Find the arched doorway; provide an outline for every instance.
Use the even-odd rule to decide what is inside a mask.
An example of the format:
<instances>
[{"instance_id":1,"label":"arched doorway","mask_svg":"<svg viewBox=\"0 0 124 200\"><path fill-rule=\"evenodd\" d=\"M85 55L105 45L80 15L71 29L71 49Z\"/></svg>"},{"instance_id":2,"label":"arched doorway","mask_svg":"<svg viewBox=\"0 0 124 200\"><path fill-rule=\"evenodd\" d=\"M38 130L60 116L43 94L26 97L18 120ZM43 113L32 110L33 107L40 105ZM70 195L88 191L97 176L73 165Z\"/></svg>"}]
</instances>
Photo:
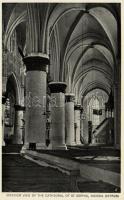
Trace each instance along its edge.
<instances>
[{"instance_id":1,"label":"arched doorway","mask_svg":"<svg viewBox=\"0 0 124 200\"><path fill-rule=\"evenodd\" d=\"M93 145L111 144L112 143L111 132L113 129L113 118L107 118L106 115L106 108L105 106L108 101L109 97L107 93L101 89L93 89L93 90L86 94L86 95L83 100L84 115L83 124L84 129L83 132L83 137L86 144L89 143Z\"/></svg>"},{"instance_id":2,"label":"arched doorway","mask_svg":"<svg viewBox=\"0 0 124 200\"><path fill-rule=\"evenodd\" d=\"M20 108L20 89L18 81L15 74L13 72L8 78L6 86L6 95L7 97L5 105L5 112L4 117L5 115L4 126L4 139L6 144L21 144L22 142L22 126L23 112Z\"/></svg>"},{"instance_id":3,"label":"arched doorway","mask_svg":"<svg viewBox=\"0 0 124 200\"><path fill-rule=\"evenodd\" d=\"M4 131L5 131L4 135L5 139L5 143L8 144L12 143L14 141L12 141L14 136L14 132L15 116L15 111L14 107L15 103L15 98L13 94L12 93L8 93L7 98L5 105L5 127Z\"/></svg>"}]
</instances>

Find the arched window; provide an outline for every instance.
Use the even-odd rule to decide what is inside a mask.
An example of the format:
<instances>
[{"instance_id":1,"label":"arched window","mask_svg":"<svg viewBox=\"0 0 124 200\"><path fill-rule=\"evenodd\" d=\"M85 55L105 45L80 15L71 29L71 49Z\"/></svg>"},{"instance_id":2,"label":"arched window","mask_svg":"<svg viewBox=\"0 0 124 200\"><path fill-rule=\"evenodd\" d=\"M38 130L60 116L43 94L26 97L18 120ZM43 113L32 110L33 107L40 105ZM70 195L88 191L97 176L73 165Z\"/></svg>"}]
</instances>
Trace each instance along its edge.
<instances>
[{"instance_id":1,"label":"arched window","mask_svg":"<svg viewBox=\"0 0 124 200\"><path fill-rule=\"evenodd\" d=\"M15 104L14 98L11 94L11 97L10 95L6 102L5 117L5 122L6 126L10 126L10 127L14 126L15 114L14 104Z\"/></svg>"},{"instance_id":2,"label":"arched window","mask_svg":"<svg viewBox=\"0 0 124 200\"><path fill-rule=\"evenodd\" d=\"M99 113L100 107L100 103L97 97L93 98L95 97L92 97L89 103L88 110L89 108L89 121L92 121L92 125L96 126L100 124L100 118Z\"/></svg>"}]
</instances>

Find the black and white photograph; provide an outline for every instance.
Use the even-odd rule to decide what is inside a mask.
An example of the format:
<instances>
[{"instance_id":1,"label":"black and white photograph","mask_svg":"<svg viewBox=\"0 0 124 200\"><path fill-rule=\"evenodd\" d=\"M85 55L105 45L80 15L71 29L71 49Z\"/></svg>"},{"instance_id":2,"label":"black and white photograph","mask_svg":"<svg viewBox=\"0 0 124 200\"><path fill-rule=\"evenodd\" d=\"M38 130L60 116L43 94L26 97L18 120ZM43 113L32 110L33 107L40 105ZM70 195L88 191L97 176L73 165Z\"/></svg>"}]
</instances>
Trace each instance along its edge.
<instances>
[{"instance_id":1,"label":"black and white photograph","mask_svg":"<svg viewBox=\"0 0 124 200\"><path fill-rule=\"evenodd\" d=\"M9 2L5 1L1 3L2 5L1 35L2 59L2 75L1 79L2 87L2 99L1 103L2 115L1 119L2 157L2 193L44 193L55 194L72 193L82 194L97 193L103 194L108 193L119 195L122 191L121 184L121 74L121 3L113 2L109 3L105 2L50 2Z\"/></svg>"}]
</instances>

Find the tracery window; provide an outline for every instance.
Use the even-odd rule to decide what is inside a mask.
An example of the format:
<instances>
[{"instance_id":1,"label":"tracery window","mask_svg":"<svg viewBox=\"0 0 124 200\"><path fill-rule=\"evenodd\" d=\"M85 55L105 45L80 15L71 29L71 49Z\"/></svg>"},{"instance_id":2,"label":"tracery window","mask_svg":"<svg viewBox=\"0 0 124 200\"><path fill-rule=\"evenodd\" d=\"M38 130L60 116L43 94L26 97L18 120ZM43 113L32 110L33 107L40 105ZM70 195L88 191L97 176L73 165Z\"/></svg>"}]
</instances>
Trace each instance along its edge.
<instances>
[{"instance_id":1,"label":"tracery window","mask_svg":"<svg viewBox=\"0 0 124 200\"><path fill-rule=\"evenodd\" d=\"M14 102L14 98L15 97L11 96L7 99L5 107L5 125L10 127L14 126L15 115Z\"/></svg>"},{"instance_id":2,"label":"tracery window","mask_svg":"<svg viewBox=\"0 0 124 200\"><path fill-rule=\"evenodd\" d=\"M96 126L100 124L100 103L97 97L92 97L89 103L88 109L89 111L89 121L92 121L92 125Z\"/></svg>"}]
</instances>

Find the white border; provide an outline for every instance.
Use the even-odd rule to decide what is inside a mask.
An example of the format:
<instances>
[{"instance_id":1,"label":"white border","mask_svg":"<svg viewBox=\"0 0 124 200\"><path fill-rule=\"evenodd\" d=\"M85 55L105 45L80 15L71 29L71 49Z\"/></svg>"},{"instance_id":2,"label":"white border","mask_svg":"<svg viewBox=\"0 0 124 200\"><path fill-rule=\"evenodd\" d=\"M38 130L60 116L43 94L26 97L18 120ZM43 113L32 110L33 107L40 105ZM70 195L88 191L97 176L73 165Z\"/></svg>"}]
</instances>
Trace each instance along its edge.
<instances>
[{"instance_id":1,"label":"white border","mask_svg":"<svg viewBox=\"0 0 124 200\"><path fill-rule=\"evenodd\" d=\"M4 0L2 1L0 0L0 47L0 65L1 63L0 72L1 82L0 86L1 98L2 96L2 3L17 3L15 2L21 3L34 2L34 3L38 2L38 3L42 2L41 3L47 2L45 3L79 3L121 3L121 193L116 193L119 195L119 199L118 197L110 197L111 194L117 194L115 193L109 193L108 192L108 197L105 197L106 193L82 193L82 195L86 195L87 194L89 195L89 198L85 197L75 197L76 196L76 192L72 194L75 194L74 197L69 197L67 196L72 193L63 193L61 193L64 195L63 199L62 197L55 197L57 198L51 197L46 197L45 198L45 194L60 194L60 193L11 193L12 194L21 194L21 197L7 196L9 193L0 193L0 200L16 200L14 199L21 200L29 200L29 198L32 200L39 200L44 199L55 200L61 200L66 198L68 200L72 199L87 200L87 199L98 200L102 199L103 200L105 198L106 200L109 199L114 200L118 199L120 200L124 200L124 146L124 120L124 54L123 50L124 44L124 0L98 0L87 0L83 1L79 0L58 0L60 1L52 0L38 0L40 1L29 0L23 1L25 0ZM1 178L2 176L2 157L0 152L1 165L0 166ZM91 194L98 195L103 194L104 197L95 197L91 197ZM1 103L0 116L2 116L2 100ZM23 197L24 194L30 194L30 197ZM1 140L2 138L2 130L0 126L1 132ZM31 195L34 195L36 194L36 198L35 195L34 197ZM40 195L41 194L38 198L38 194ZM43 194L44 197L42 197L42 195ZM2 122L1 125L2 127ZM1 143L2 145L2 140Z\"/></svg>"}]
</instances>

